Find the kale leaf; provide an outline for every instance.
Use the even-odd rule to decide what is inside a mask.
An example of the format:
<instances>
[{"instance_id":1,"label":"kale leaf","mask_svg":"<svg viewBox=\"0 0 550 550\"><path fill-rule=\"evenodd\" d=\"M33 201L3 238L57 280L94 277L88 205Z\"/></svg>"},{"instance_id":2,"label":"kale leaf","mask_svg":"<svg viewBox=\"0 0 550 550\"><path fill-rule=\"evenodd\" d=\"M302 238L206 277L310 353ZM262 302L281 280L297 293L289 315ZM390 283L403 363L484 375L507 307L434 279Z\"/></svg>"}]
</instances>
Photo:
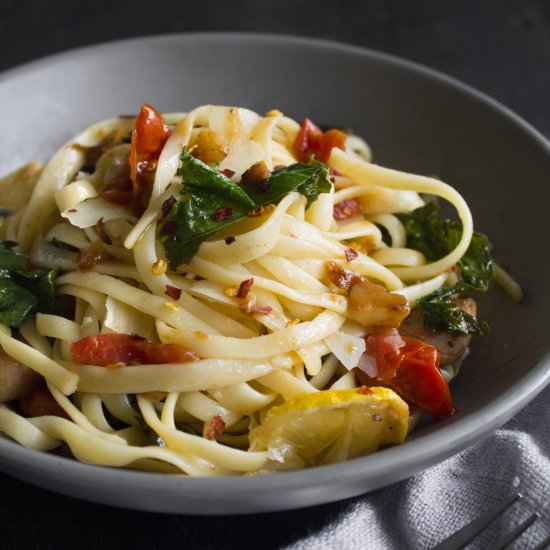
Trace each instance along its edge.
<instances>
[{"instance_id":1,"label":"kale leaf","mask_svg":"<svg viewBox=\"0 0 550 550\"><path fill-rule=\"evenodd\" d=\"M183 198L173 205L167 215L159 233L170 267L174 270L180 263L190 261L202 243L216 232L246 217L255 209L272 204L277 205L289 192L296 191L307 197L307 207L318 198L319 193L329 192L331 187L328 168L325 164L314 162L308 165L298 163L282 169L273 171L267 180L245 185L237 184L218 171L195 158L184 148L181 155L181 166L178 172L184 183Z\"/></svg>"},{"instance_id":2,"label":"kale leaf","mask_svg":"<svg viewBox=\"0 0 550 550\"><path fill-rule=\"evenodd\" d=\"M31 312L38 311L46 313L54 313L56 309L54 282L57 273L57 269L33 269L29 267L28 257L14 250L16 243L9 241L0 241L0 322L5 325L17 328Z\"/></svg>"},{"instance_id":3,"label":"kale leaf","mask_svg":"<svg viewBox=\"0 0 550 550\"><path fill-rule=\"evenodd\" d=\"M453 334L461 335L472 334L479 335L487 333L488 327L485 322L477 320L459 307L450 297L454 295L465 295L475 291L485 291L494 275L494 268L490 252L488 237L474 231L469 247L457 264L458 282L454 285L440 289L418 300L418 306L422 309L425 327L435 331L443 331ZM407 247L417 250L423 253L429 261L435 261L450 253L458 244L462 235L462 226L461 222L444 219L438 215L438 207L433 201L409 213L397 215L405 227L407 238Z\"/></svg>"}]
</instances>

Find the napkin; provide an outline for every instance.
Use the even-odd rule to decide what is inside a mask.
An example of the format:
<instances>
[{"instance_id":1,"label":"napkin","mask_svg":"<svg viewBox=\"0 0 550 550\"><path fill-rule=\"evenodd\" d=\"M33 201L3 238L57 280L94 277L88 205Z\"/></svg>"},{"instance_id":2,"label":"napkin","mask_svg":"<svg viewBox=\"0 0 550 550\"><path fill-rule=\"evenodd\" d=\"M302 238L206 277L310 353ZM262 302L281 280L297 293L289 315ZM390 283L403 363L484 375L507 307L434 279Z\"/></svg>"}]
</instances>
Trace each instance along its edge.
<instances>
[{"instance_id":1,"label":"napkin","mask_svg":"<svg viewBox=\"0 0 550 550\"><path fill-rule=\"evenodd\" d=\"M304 550L427 549L431 548L491 507L503 501L514 492L520 492L524 498L513 504L504 515L495 520L468 548L488 549L536 510L541 516L512 547L524 549L533 548L550 534L550 387L547 387L535 400L501 428L482 441L437 465L409 479L355 499L339 518L319 531L288 546L289 550Z\"/></svg>"}]
</instances>

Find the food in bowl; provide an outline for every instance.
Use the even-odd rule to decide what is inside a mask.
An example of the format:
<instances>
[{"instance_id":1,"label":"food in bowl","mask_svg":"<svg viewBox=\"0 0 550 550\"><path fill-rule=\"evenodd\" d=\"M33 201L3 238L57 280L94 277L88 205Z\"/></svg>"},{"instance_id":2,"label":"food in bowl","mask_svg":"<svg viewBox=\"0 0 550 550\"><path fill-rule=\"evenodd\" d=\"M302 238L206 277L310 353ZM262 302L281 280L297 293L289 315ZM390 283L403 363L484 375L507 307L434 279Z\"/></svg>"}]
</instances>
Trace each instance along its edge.
<instances>
[{"instance_id":1,"label":"food in bowl","mask_svg":"<svg viewBox=\"0 0 550 550\"><path fill-rule=\"evenodd\" d=\"M0 304L0 430L26 447L46 451L64 447L81 462L199 476L266 472L339 462L403 441L423 411L441 420L455 413L448 382L456 375L471 338L486 332L486 323L478 319L473 293L486 290L495 273L487 237L475 232L469 208L456 189L434 178L405 173L372 164L368 146L361 138L337 129L322 130L307 118L300 124L276 110L261 116L244 108L204 105L184 114L161 114L145 103L137 117L118 117L93 125L63 146L44 167L34 162L3 178L0 200L6 209L1 229L2 300ZM448 201L457 211L459 222L441 218L434 196ZM497 267L497 276L517 299L520 288Z\"/></svg>"}]
</instances>

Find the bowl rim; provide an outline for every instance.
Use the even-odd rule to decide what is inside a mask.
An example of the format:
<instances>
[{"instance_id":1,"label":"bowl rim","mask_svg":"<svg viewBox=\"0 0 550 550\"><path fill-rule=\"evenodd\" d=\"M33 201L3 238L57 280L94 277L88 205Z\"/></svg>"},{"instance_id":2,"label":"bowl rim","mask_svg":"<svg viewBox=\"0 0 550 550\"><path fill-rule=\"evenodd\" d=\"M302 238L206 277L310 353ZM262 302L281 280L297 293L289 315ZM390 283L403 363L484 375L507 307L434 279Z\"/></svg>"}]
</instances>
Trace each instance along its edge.
<instances>
[{"instance_id":1,"label":"bowl rim","mask_svg":"<svg viewBox=\"0 0 550 550\"><path fill-rule=\"evenodd\" d=\"M41 478L71 478L80 488L90 484L107 489L137 487L142 491L155 491L160 495L170 495L169 501L179 492L182 504L192 498L198 498L198 509L185 508L185 513L206 515L217 514L231 515L291 509L331 502L373 490L407 478L478 441L503 424L530 401L550 383L550 350L515 384L470 417L461 418L444 429L423 435L400 446L389 448L339 464L311 468L298 471L256 476L196 478L179 475L151 473L85 464L74 459L28 449L0 435L0 470L24 479L31 470L34 484L48 487L52 486ZM244 32L196 32L147 35L83 46L40 58L9 69L0 74L0 85L14 78L31 73L45 64L53 64L80 57L95 56L118 46L140 43L162 44L184 42L188 40L248 42L266 45L284 44L291 47L320 49L369 59L396 69L421 75L453 89L505 118L533 140L550 157L550 144L542 134L509 108L479 90L439 71L391 54L331 40L270 33ZM78 494L60 486L57 491L102 503L160 512L174 512L172 500L171 507L130 505L110 497L102 498ZM239 493L251 495L262 492L279 499L268 503L264 497L251 497L248 505L237 510L234 501ZM214 501L210 507L203 506L209 499Z\"/></svg>"}]
</instances>

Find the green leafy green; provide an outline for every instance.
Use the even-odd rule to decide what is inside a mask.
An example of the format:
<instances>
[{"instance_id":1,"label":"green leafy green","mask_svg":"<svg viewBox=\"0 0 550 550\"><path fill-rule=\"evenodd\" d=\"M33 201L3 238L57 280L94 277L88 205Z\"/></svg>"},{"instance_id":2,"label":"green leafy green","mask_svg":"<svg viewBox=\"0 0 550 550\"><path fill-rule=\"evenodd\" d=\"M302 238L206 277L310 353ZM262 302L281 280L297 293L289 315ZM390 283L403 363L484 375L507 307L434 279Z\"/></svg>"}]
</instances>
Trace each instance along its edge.
<instances>
[{"instance_id":1,"label":"green leafy green","mask_svg":"<svg viewBox=\"0 0 550 550\"><path fill-rule=\"evenodd\" d=\"M462 235L462 224L457 221L453 221L439 217L437 203L429 202L424 206L416 209L410 213L397 215L404 225L407 238L407 247L417 250L423 253L429 261L435 261L445 256L454 250L458 244ZM457 265L459 279L472 287L471 290L486 290L490 281L494 275L494 269L489 247L488 237L479 233L474 232L468 249Z\"/></svg>"},{"instance_id":2,"label":"green leafy green","mask_svg":"<svg viewBox=\"0 0 550 550\"><path fill-rule=\"evenodd\" d=\"M418 300L418 304L422 311L425 326L434 331L443 331L452 334L465 336L469 334L476 335L484 335L488 333L488 326L486 322L477 319L465 311L454 301L449 298L453 295L465 293L466 288L459 283L455 285L441 288L426 296Z\"/></svg>"},{"instance_id":3,"label":"green leafy green","mask_svg":"<svg viewBox=\"0 0 550 550\"><path fill-rule=\"evenodd\" d=\"M179 263L190 261L197 251L201 243L218 231L246 217L257 208L271 204L277 205L289 192L296 191L307 197L307 207L318 198L319 193L328 192L331 186L327 166L317 162L307 165L298 163L282 169L273 171L268 179L248 185L239 185L214 169L195 158L184 149L181 155L181 166L178 172L184 183L183 198L171 207L160 230L160 238L163 245L171 268L175 269Z\"/></svg>"},{"instance_id":4,"label":"green leafy green","mask_svg":"<svg viewBox=\"0 0 550 550\"><path fill-rule=\"evenodd\" d=\"M13 249L17 244L10 241L0 241L0 322L11 327L18 327L31 312L38 311L48 313L54 313L56 309L54 282L57 273L57 269L30 269L27 257Z\"/></svg>"},{"instance_id":5,"label":"green leafy green","mask_svg":"<svg viewBox=\"0 0 550 550\"><path fill-rule=\"evenodd\" d=\"M477 320L459 307L450 297L454 295L465 295L475 291L485 291L494 275L494 268L490 252L488 237L474 231L471 242L466 252L457 264L458 282L454 285L442 288L417 301L423 313L425 327L435 331L443 331L453 334L461 335L472 334L479 335L487 333L488 327L485 322ZM433 201L409 213L397 215L404 225L407 238L407 247L417 250L423 253L429 261L435 261L450 253L458 244L462 235L462 224L457 221L446 220L438 215L438 207Z\"/></svg>"}]
</instances>

